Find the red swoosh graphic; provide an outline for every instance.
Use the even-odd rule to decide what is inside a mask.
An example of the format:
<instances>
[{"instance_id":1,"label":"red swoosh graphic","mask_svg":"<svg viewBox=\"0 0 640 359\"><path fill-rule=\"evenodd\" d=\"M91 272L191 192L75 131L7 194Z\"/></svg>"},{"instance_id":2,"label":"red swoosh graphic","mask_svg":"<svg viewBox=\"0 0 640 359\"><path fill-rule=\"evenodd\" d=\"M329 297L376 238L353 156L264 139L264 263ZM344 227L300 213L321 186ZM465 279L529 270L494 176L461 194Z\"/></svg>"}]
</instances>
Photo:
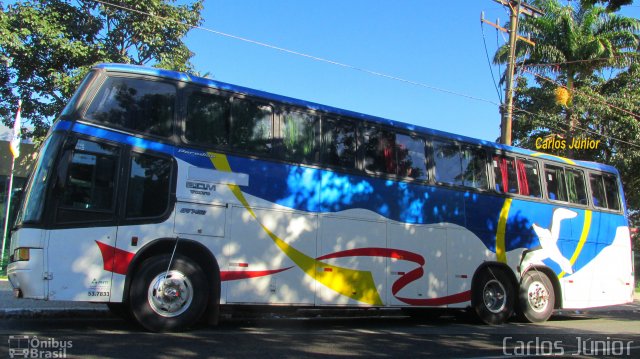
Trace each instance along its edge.
<instances>
[{"instance_id":1,"label":"red swoosh graphic","mask_svg":"<svg viewBox=\"0 0 640 359\"><path fill-rule=\"evenodd\" d=\"M371 247L346 250L323 255L315 259L320 260L337 258L367 256L370 257L378 257L391 258L408 261L415 263L418 267L400 276L392 285L392 293L396 299L409 305L422 306L435 306L465 302L471 300L471 290L443 297L422 299L398 297L397 293L411 283L423 277L424 273L424 266L426 262L423 256L412 252L396 249ZM104 270L124 275L126 274L130 263L134 257L134 253L128 252L98 241L96 241L101 251L104 264ZM245 271L220 271L220 277L221 281L229 281L262 277L276 274L290 269L294 267L289 267L273 270Z\"/></svg>"}]
</instances>

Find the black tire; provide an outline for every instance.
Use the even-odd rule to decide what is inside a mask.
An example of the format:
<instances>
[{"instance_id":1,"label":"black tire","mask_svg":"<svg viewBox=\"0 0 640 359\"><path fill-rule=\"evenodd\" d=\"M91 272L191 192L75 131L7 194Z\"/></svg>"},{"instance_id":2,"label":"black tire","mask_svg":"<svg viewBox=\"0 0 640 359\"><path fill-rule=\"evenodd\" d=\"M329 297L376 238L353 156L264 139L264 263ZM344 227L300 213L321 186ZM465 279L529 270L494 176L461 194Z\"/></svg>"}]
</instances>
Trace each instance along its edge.
<instances>
[{"instance_id":1,"label":"black tire","mask_svg":"<svg viewBox=\"0 0 640 359\"><path fill-rule=\"evenodd\" d=\"M180 255L175 255L164 284L166 286L162 292L157 289L161 287L171 256L163 255L149 258L143 262L133 278L129 295L131 310L136 320L146 329L154 332L169 331L179 331L189 328L201 318L207 306L207 301L211 289L201 268L195 261Z\"/></svg>"},{"instance_id":2,"label":"black tire","mask_svg":"<svg viewBox=\"0 0 640 359\"><path fill-rule=\"evenodd\" d=\"M532 323L539 322L543 322L549 319L553 312L555 305L555 293L553 285L550 279L545 273L535 270L531 270L523 275L519 289L518 314L521 320Z\"/></svg>"},{"instance_id":3,"label":"black tire","mask_svg":"<svg viewBox=\"0 0 640 359\"><path fill-rule=\"evenodd\" d=\"M477 274L473 287L472 298L472 309L481 322L492 325L501 324L507 321L513 315L515 300L515 291L509 277L503 270L495 268L486 268Z\"/></svg>"}]
</instances>

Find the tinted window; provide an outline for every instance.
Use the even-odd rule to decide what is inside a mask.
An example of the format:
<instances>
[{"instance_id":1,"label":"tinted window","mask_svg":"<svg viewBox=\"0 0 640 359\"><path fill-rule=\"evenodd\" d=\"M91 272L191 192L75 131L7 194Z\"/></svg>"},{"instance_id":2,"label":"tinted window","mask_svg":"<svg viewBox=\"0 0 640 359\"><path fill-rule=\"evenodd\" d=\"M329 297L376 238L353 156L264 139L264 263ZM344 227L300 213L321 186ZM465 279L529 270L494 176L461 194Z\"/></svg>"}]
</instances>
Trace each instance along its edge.
<instances>
[{"instance_id":1,"label":"tinted window","mask_svg":"<svg viewBox=\"0 0 640 359\"><path fill-rule=\"evenodd\" d=\"M614 210L621 210L619 191L618 182L614 176L605 175L603 178L604 180L604 184L607 201L607 208Z\"/></svg>"},{"instance_id":2,"label":"tinted window","mask_svg":"<svg viewBox=\"0 0 640 359\"><path fill-rule=\"evenodd\" d=\"M583 173L582 171L573 169L566 169L566 175L567 187L569 202L578 204L587 205L588 201L586 193L586 186Z\"/></svg>"},{"instance_id":3,"label":"tinted window","mask_svg":"<svg viewBox=\"0 0 640 359\"><path fill-rule=\"evenodd\" d=\"M397 172L397 165L395 153L395 134L391 131L376 127L364 127L363 134L364 160L365 169L368 171L386 173L395 175Z\"/></svg>"},{"instance_id":4,"label":"tinted window","mask_svg":"<svg viewBox=\"0 0 640 359\"><path fill-rule=\"evenodd\" d=\"M160 82L138 79L121 78L111 77L106 80L90 105L86 115L88 119L137 132L162 136L166 137L171 135L174 115L176 92L175 87L169 84Z\"/></svg>"},{"instance_id":5,"label":"tinted window","mask_svg":"<svg viewBox=\"0 0 640 359\"><path fill-rule=\"evenodd\" d=\"M461 152L461 166L462 183L464 186L484 189L488 188L486 165L486 155L485 151L480 149L466 148L462 147Z\"/></svg>"},{"instance_id":6,"label":"tinted window","mask_svg":"<svg viewBox=\"0 0 640 359\"><path fill-rule=\"evenodd\" d=\"M169 202L169 198L171 181L171 161L168 159L157 157L145 154L133 153L131 159L127 193L126 210L126 218L155 217L162 215L166 210Z\"/></svg>"},{"instance_id":7,"label":"tinted window","mask_svg":"<svg viewBox=\"0 0 640 359\"><path fill-rule=\"evenodd\" d=\"M449 184L462 185L463 182L461 174L461 156L459 148L457 144L437 141L433 141L434 158L436 178L436 181Z\"/></svg>"},{"instance_id":8,"label":"tinted window","mask_svg":"<svg viewBox=\"0 0 640 359\"><path fill-rule=\"evenodd\" d=\"M434 157L436 176L436 181L456 185L485 189L487 188L486 163L486 156L484 150L475 148L470 148L454 143L439 141L433 141Z\"/></svg>"},{"instance_id":9,"label":"tinted window","mask_svg":"<svg viewBox=\"0 0 640 359\"><path fill-rule=\"evenodd\" d=\"M516 167L518 176L519 188L519 194L526 196L536 197L538 198L542 197L539 178L539 172L537 162L531 160L518 158L516 161Z\"/></svg>"},{"instance_id":10,"label":"tinted window","mask_svg":"<svg viewBox=\"0 0 640 359\"><path fill-rule=\"evenodd\" d=\"M58 207L56 219L59 223L69 223L91 221L106 221L114 219L116 203L115 199L118 175L119 147L78 139L73 150L64 152L60 164L59 173L61 185L56 186L56 193L58 200Z\"/></svg>"},{"instance_id":11,"label":"tinted window","mask_svg":"<svg viewBox=\"0 0 640 359\"><path fill-rule=\"evenodd\" d=\"M607 208L607 202L605 193L605 189L602 175L590 174L590 180L591 190L594 206L603 208Z\"/></svg>"},{"instance_id":12,"label":"tinted window","mask_svg":"<svg viewBox=\"0 0 640 359\"><path fill-rule=\"evenodd\" d=\"M396 148L395 150L397 158L398 176L407 177L424 180L427 179L427 175L425 151L425 143L423 139L402 134L396 134Z\"/></svg>"},{"instance_id":13,"label":"tinted window","mask_svg":"<svg viewBox=\"0 0 640 359\"><path fill-rule=\"evenodd\" d=\"M200 92L193 92L188 95L187 104L187 114L185 128L185 133L186 139L190 142L204 144L214 146L225 146L228 144L229 118L230 106L227 98L215 94Z\"/></svg>"},{"instance_id":14,"label":"tinted window","mask_svg":"<svg viewBox=\"0 0 640 359\"><path fill-rule=\"evenodd\" d=\"M355 168L356 150L356 134L355 125L350 121L331 119L323 119L322 126L323 152L323 160L326 165L350 168Z\"/></svg>"},{"instance_id":15,"label":"tinted window","mask_svg":"<svg viewBox=\"0 0 640 359\"><path fill-rule=\"evenodd\" d=\"M270 151L272 146L272 125L273 111L270 106L260 105L252 101L236 98L234 98L231 104L232 124L231 122L230 140L232 147L245 151L253 153L266 153Z\"/></svg>"},{"instance_id":16,"label":"tinted window","mask_svg":"<svg viewBox=\"0 0 640 359\"><path fill-rule=\"evenodd\" d=\"M550 165L545 165L545 180L546 180L548 199L568 202L567 193L563 168L561 167Z\"/></svg>"},{"instance_id":17,"label":"tinted window","mask_svg":"<svg viewBox=\"0 0 640 359\"><path fill-rule=\"evenodd\" d=\"M292 161L308 163L311 162L318 162L319 150L318 122L316 116L305 112L290 111L283 113L283 121L281 130L282 136L283 154L284 158Z\"/></svg>"}]
</instances>

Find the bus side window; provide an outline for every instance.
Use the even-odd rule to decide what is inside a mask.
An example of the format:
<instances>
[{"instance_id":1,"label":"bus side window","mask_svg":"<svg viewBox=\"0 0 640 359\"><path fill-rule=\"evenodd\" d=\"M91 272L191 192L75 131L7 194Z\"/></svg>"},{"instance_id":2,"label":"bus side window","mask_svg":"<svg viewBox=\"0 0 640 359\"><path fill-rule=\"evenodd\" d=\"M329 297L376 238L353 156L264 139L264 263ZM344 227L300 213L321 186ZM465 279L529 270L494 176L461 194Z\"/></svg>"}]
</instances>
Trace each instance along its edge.
<instances>
[{"instance_id":1,"label":"bus side window","mask_svg":"<svg viewBox=\"0 0 640 359\"><path fill-rule=\"evenodd\" d=\"M564 169L561 167L550 165L545 165L545 177L547 186L547 190L548 198L552 200L563 201L568 202L565 180Z\"/></svg>"},{"instance_id":2,"label":"bus side window","mask_svg":"<svg viewBox=\"0 0 640 359\"><path fill-rule=\"evenodd\" d=\"M605 192L607 200L607 206L609 209L618 211L621 210L620 201L618 182L614 176L606 175L602 178L604 179Z\"/></svg>"},{"instance_id":3,"label":"bus side window","mask_svg":"<svg viewBox=\"0 0 640 359\"><path fill-rule=\"evenodd\" d=\"M282 117L281 131L282 155L284 159L302 163L312 163L319 162L319 122L317 117L313 114L300 111L285 111Z\"/></svg>"},{"instance_id":4,"label":"bus side window","mask_svg":"<svg viewBox=\"0 0 640 359\"><path fill-rule=\"evenodd\" d=\"M541 198L542 196L540 185L538 167L537 162L528 159L518 158L516 161L516 168L518 176L519 190L519 194L532 197Z\"/></svg>"},{"instance_id":5,"label":"bus side window","mask_svg":"<svg viewBox=\"0 0 640 359\"><path fill-rule=\"evenodd\" d=\"M514 163L514 159L512 157L498 156L493 156L493 163L494 173L495 179L496 191L504 193L519 193L517 173Z\"/></svg>"},{"instance_id":6,"label":"bus side window","mask_svg":"<svg viewBox=\"0 0 640 359\"><path fill-rule=\"evenodd\" d=\"M132 153L129 171L126 205L126 215L127 219L138 218L157 217L163 215L166 211L168 207L171 183L172 163L170 159L141 153Z\"/></svg>"},{"instance_id":7,"label":"bus side window","mask_svg":"<svg viewBox=\"0 0 640 359\"><path fill-rule=\"evenodd\" d=\"M391 131L375 126L364 126L363 129L364 164L367 171L374 172L392 174L397 174L397 164L395 152L396 148L395 139L395 134Z\"/></svg>"},{"instance_id":8,"label":"bus side window","mask_svg":"<svg viewBox=\"0 0 640 359\"><path fill-rule=\"evenodd\" d=\"M354 123L350 121L340 121L330 118L323 118L322 123L322 143L323 161L325 165L349 168L355 168L356 152L357 147L356 132Z\"/></svg>"},{"instance_id":9,"label":"bus side window","mask_svg":"<svg viewBox=\"0 0 640 359\"><path fill-rule=\"evenodd\" d=\"M231 146L236 149L254 154L269 153L272 147L273 109L269 106L265 105L261 105L249 100L238 98L233 98L231 105L231 125L230 138Z\"/></svg>"},{"instance_id":10,"label":"bus side window","mask_svg":"<svg viewBox=\"0 0 640 359\"><path fill-rule=\"evenodd\" d=\"M486 164L486 153L484 150L476 148L463 148L461 152L462 156L461 160L462 164L462 177L464 186L482 189L487 189L488 187Z\"/></svg>"},{"instance_id":11,"label":"bus side window","mask_svg":"<svg viewBox=\"0 0 640 359\"><path fill-rule=\"evenodd\" d=\"M603 176L595 174L590 174L590 179L592 199L593 199L594 206L602 208L607 208L607 205L604 185L603 180Z\"/></svg>"},{"instance_id":12,"label":"bus side window","mask_svg":"<svg viewBox=\"0 0 640 359\"><path fill-rule=\"evenodd\" d=\"M583 172L579 170L572 169L566 168L566 177L568 194L569 198L569 202L577 204L586 205L588 204L588 201L586 193L586 186L584 178Z\"/></svg>"},{"instance_id":13,"label":"bus side window","mask_svg":"<svg viewBox=\"0 0 640 359\"><path fill-rule=\"evenodd\" d=\"M423 180L427 180L427 175L425 149L425 143L423 139L418 137L414 137L402 134L396 134L396 147L395 151L397 156L398 171L398 175L402 177L406 177Z\"/></svg>"},{"instance_id":14,"label":"bus side window","mask_svg":"<svg viewBox=\"0 0 640 359\"><path fill-rule=\"evenodd\" d=\"M139 79L111 77L106 80L93 100L86 113L86 118L101 123L141 133L167 137L171 136L173 129L173 121L175 112L176 90L173 85L162 82Z\"/></svg>"},{"instance_id":15,"label":"bus side window","mask_svg":"<svg viewBox=\"0 0 640 359\"><path fill-rule=\"evenodd\" d=\"M217 147L222 147L228 145L229 139L229 117L230 109L228 98L210 93L195 91L188 94L187 105L187 113L185 127L185 136L188 142Z\"/></svg>"},{"instance_id":16,"label":"bus side window","mask_svg":"<svg viewBox=\"0 0 640 359\"><path fill-rule=\"evenodd\" d=\"M459 146L457 144L434 140L432 143L434 155L435 173L435 181L443 183L457 185L463 185L464 182L462 178L462 160Z\"/></svg>"},{"instance_id":17,"label":"bus side window","mask_svg":"<svg viewBox=\"0 0 640 359\"><path fill-rule=\"evenodd\" d=\"M58 202L57 221L66 223L93 220L108 220L113 219L115 205L116 181L118 174L118 166L119 148L113 146L80 139L76 144L70 159L67 169L64 186Z\"/></svg>"}]
</instances>

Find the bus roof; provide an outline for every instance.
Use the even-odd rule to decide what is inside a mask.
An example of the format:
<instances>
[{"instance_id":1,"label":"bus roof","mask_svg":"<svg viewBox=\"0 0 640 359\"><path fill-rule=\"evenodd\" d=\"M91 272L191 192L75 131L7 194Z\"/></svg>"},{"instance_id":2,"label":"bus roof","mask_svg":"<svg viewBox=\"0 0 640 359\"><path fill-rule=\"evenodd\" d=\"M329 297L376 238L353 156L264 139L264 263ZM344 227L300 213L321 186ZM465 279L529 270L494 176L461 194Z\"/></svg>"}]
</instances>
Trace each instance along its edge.
<instances>
[{"instance_id":1,"label":"bus roof","mask_svg":"<svg viewBox=\"0 0 640 359\"><path fill-rule=\"evenodd\" d=\"M581 166L592 169L618 173L617 169L609 165L586 161L573 160L566 158L525 149L496 143L491 141L487 141L420 126L369 115L280 95L226 83L201 77L191 75L181 72L150 67L126 64L103 63L93 67L97 69L108 71L141 74L159 77L235 92L292 105L358 119L391 126L409 131L442 137L510 152L542 158L553 161Z\"/></svg>"}]
</instances>

